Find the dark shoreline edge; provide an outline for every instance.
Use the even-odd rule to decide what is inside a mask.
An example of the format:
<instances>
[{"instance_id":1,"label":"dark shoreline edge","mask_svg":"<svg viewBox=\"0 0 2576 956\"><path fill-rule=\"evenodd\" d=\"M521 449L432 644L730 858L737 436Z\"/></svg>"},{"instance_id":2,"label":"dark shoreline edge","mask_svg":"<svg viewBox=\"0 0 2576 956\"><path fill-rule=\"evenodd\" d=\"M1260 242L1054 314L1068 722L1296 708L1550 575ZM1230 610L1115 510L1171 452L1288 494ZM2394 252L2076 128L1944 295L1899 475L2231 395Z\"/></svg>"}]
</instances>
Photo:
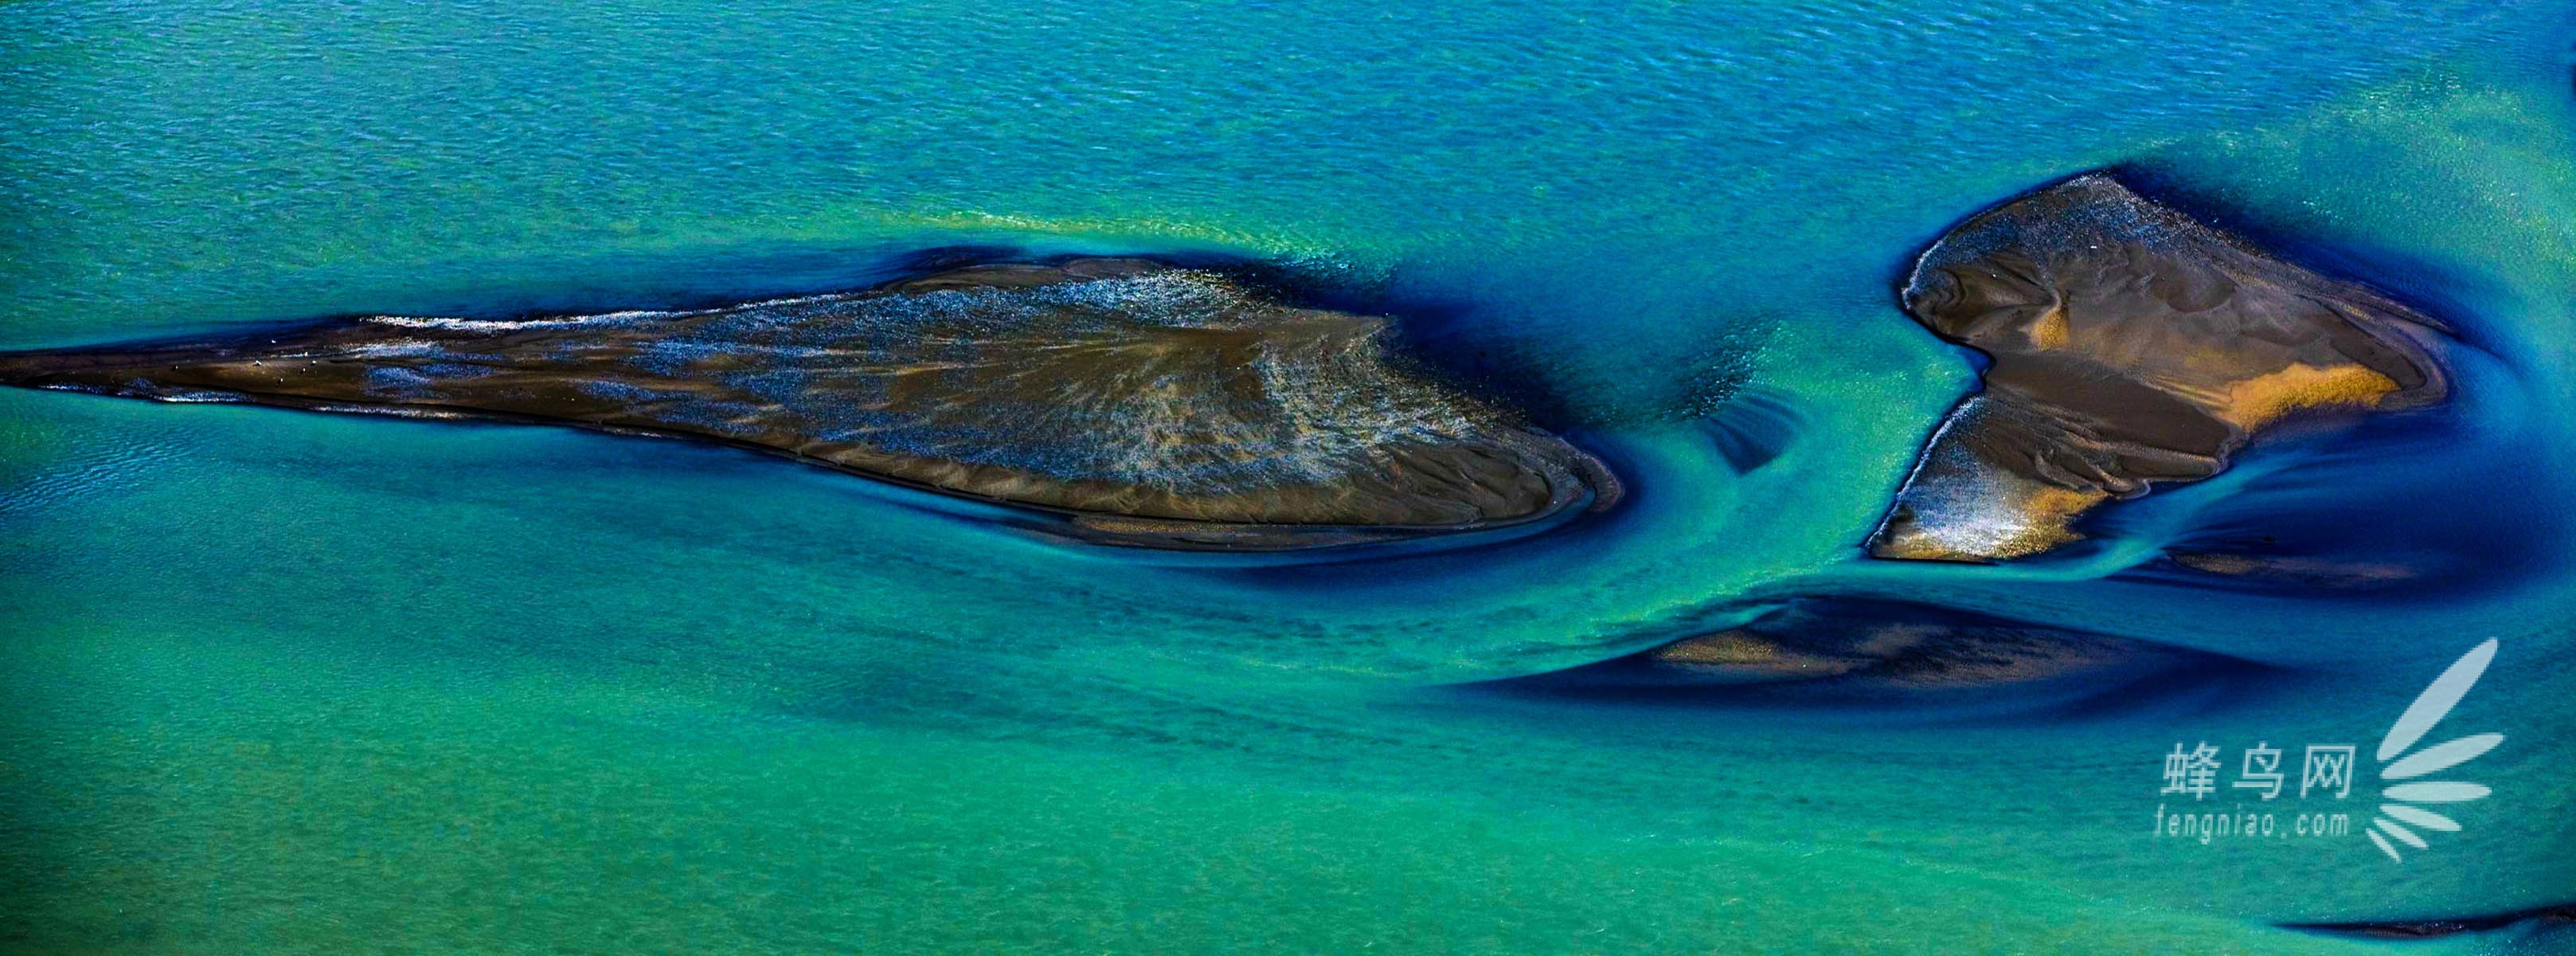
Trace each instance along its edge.
<instances>
[{"instance_id":1,"label":"dark shoreline edge","mask_svg":"<svg viewBox=\"0 0 2576 956\"><path fill-rule=\"evenodd\" d=\"M2281 928L2338 936L2385 940L2414 940L2437 939L2468 933L2491 931L2528 923L2539 925L2554 924L2576 926L2576 901L2509 912L2473 916L2407 920L2329 923L2282 923Z\"/></svg>"}]
</instances>

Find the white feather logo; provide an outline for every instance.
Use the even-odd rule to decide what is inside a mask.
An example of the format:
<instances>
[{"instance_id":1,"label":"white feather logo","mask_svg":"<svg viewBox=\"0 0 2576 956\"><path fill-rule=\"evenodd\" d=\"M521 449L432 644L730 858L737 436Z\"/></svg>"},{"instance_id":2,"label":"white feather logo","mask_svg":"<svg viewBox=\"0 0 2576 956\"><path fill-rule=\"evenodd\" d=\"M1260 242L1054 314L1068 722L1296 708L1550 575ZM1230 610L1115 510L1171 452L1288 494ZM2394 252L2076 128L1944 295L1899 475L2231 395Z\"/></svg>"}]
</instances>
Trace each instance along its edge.
<instances>
[{"instance_id":1,"label":"white feather logo","mask_svg":"<svg viewBox=\"0 0 2576 956\"><path fill-rule=\"evenodd\" d=\"M2449 804L2483 799L2491 789L2479 783L2440 780L2419 782L2416 778L2448 770L2485 754L2505 740L2502 734L2484 732L2409 751L2462 700L2484 673L2498 649L2498 641L2491 638L2466 653L2434 680L2393 724L2377 750L2383 789L2375 831L2365 831L2373 842L2394 861L2403 857L2391 840L2419 850L2429 846L2413 828L2443 832L2458 832L2461 824L2448 817L2415 804Z\"/></svg>"}]
</instances>

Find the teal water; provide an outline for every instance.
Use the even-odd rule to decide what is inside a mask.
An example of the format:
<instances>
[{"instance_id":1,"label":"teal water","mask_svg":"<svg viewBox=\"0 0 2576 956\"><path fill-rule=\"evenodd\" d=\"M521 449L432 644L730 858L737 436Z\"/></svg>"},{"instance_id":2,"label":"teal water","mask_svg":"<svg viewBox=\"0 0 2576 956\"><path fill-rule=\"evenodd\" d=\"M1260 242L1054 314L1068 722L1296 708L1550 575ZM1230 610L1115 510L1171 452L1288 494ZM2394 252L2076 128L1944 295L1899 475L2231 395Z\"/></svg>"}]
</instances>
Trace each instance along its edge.
<instances>
[{"instance_id":1,"label":"teal water","mask_svg":"<svg viewBox=\"0 0 2576 956\"><path fill-rule=\"evenodd\" d=\"M906 492L722 449L548 430L372 420L9 391L0 406L0 945L26 952L505 951L2176 951L2370 948L2270 924L2497 913L2576 899L2567 481L2576 359L2576 108L2567 10L2527 4L2071 4L2042 9L1874 3L1509 6L1438 12L1326 3L1068 8L1044 5L128 5L32 2L0 8L0 346L58 346L353 312L453 315L683 304L867 285L910 250L975 243L1044 252L1216 252L1274 261L1419 308L1427 345L1471 357L1621 469L1633 496L1577 531L1412 558L1317 566L1226 566L1048 544L953 516ZM1855 553L1928 430L1975 376L1894 309L1890 284L1914 252L1963 215L2057 176L2125 163L2242 228L2432 305L2462 328L2464 398L2437 428L2279 443L2224 479L2141 502L2103 552L2011 569L1861 563ZM1530 699L1453 686L1595 662L1717 624L1745 597L1829 591L1899 596L2207 650L2274 667L2257 678L2078 709L1763 709ZM2162 754L2177 742L2371 743L2435 672L2488 636L2504 650L2444 732L2509 734L2474 770L2497 793L2400 865L2358 837L2203 845L2150 837ZM2156 546L2322 502L2357 503L2320 521L2393 528L2458 565L2422 586L2360 595L2183 588L2128 568ZM1713 451L1701 419L1748 391L1795 410L1800 428L1777 462L1740 474ZM2410 949L2566 948L2565 933L2520 929Z\"/></svg>"}]
</instances>

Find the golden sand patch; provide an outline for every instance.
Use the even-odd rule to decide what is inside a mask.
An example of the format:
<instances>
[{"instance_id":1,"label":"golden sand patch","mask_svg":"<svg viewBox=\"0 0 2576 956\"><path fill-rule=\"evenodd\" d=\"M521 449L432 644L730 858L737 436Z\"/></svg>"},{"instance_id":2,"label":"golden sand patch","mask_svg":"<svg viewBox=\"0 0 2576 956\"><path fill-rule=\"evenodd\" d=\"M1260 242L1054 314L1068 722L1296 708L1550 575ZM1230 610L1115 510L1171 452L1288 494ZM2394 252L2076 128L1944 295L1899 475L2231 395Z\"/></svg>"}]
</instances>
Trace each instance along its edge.
<instances>
[{"instance_id":1,"label":"golden sand patch","mask_svg":"<svg viewBox=\"0 0 2576 956\"><path fill-rule=\"evenodd\" d=\"M2337 406L2368 408L2377 406L2383 397L2400 389L2397 383L2386 375L2358 364L2323 367L2306 364L2293 364L2277 372L2232 383L2219 414L2237 427L2251 431L2302 409Z\"/></svg>"}]
</instances>

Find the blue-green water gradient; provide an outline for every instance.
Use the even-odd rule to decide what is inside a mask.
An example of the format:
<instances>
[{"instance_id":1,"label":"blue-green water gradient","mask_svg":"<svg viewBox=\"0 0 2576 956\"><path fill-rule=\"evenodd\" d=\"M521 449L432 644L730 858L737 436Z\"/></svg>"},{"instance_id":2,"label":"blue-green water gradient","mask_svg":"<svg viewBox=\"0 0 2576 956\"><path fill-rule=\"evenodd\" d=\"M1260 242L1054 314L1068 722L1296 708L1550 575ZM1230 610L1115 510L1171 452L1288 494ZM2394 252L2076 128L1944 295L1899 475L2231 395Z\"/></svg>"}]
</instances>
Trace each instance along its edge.
<instances>
[{"instance_id":1,"label":"blue-green water gradient","mask_svg":"<svg viewBox=\"0 0 2576 956\"><path fill-rule=\"evenodd\" d=\"M1366 565L1229 567L1059 545L958 517L910 493L730 450L569 432L0 392L0 946L28 952L665 951L2293 951L2367 947L2270 924L2498 912L2576 899L2567 480L2576 357L2576 111L2567 10L2519 3L1507 4L1442 9L1382 4L348 4L19 2L0 6L0 348L59 346L346 313L489 314L665 305L864 286L913 249L969 244L1058 252L1215 252L1281 262L1434 316L1442 349L1477 356L1620 468L1635 494L1617 511L1562 534ZM1855 553L1932 423L1975 381L1971 366L1894 309L1891 281L1957 218L2050 179L2114 163L2429 306L2461 326L2463 402L2433 425L2259 450L2230 478L2161 496L2130 518L2131 550L2009 569L1870 564ZM2232 685L2039 714L1662 707L1522 698L1450 685L1577 666L1721 623L1742 598L1824 590L1930 601L2227 654L2275 669ZM2504 650L2444 732L2508 734L2474 772L2497 793L2400 865L2359 838L2202 844L2152 837L2162 755L2177 742L2373 743L2420 686L2485 637ZM2343 500L2494 544L2463 578L2367 596L2187 588L2121 571L2159 543L2252 513ZM1701 419L1745 389L1795 410L1800 426L1779 460L1741 474L1714 451ZM2524 930L2427 949L2566 945Z\"/></svg>"}]
</instances>

